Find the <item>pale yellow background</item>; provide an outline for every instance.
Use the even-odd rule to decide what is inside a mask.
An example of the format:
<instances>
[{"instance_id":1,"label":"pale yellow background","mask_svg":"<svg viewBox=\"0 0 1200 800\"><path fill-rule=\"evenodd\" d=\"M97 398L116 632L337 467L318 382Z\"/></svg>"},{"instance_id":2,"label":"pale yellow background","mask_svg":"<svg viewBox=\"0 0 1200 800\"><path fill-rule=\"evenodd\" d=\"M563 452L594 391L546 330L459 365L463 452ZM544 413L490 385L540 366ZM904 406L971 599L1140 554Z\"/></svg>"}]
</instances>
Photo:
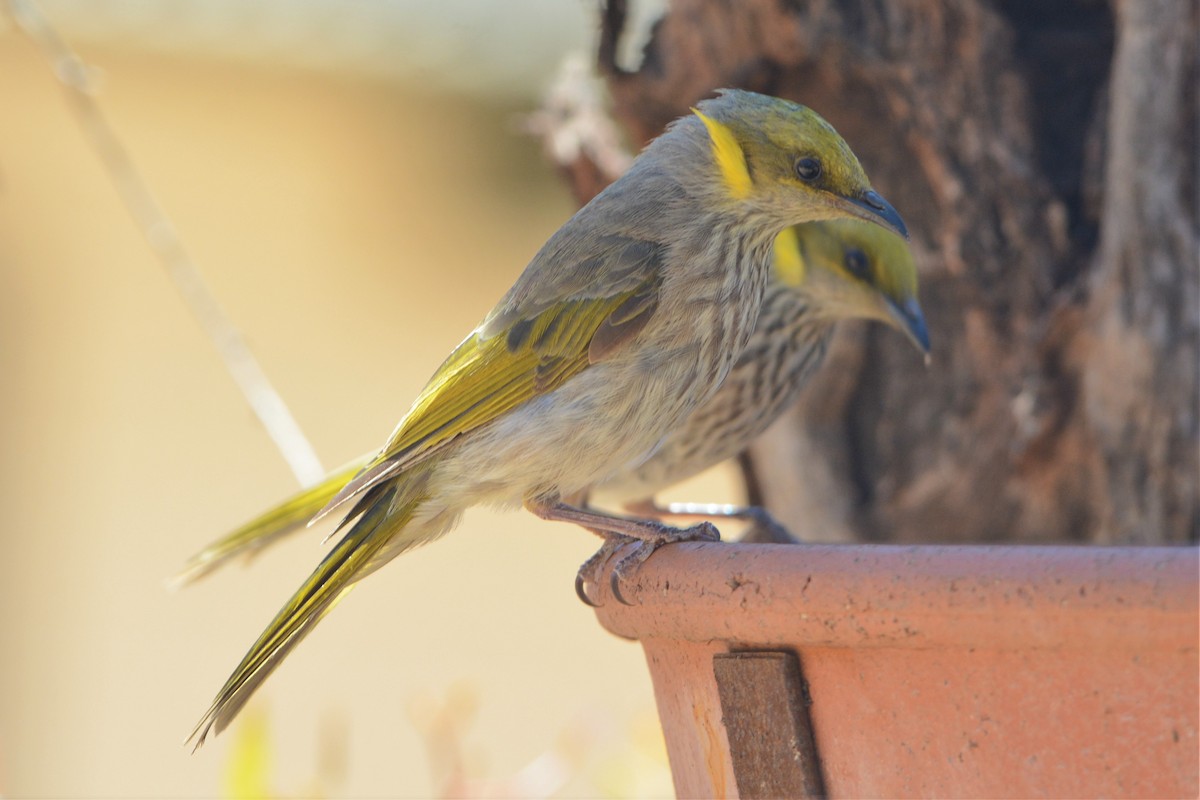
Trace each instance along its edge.
<instances>
[{"instance_id":1,"label":"pale yellow background","mask_svg":"<svg viewBox=\"0 0 1200 800\"><path fill-rule=\"evenodd\" d=\"M10 28L0 28L0 460L3 519L0 550L0 794L8 797L202 797L219 795L237 727L193 755L180 744L248 645L324 552L312 531L259 558L174 594L162 584L195 549L297 486L142 238L75 122L43 57ZM430 372L511 283L544 239L574 210L568 195L532 140L518 132L517 117L535 104L517 95L490 102L421 81L356 77L284 65L94 45L80 48L100 73L101 102L207 278L330 468L380 444ZM480 704L464 740L470 776L502 780L548 751L571 755L564 795L669 793L669 776L646 726L654 704L640 648L605 633L572 593L573 572L598 544L583 530L477 509L451 537L401 559L367 581L291 656L256 699L270 726L271 787L289 795L309 791L325 738L344 736L344 769L332 771L323 790L338 797L428 796L437 790L429 757L408 712L414 702L437 705L466 686ZM721 500L731 484L726 473L684 497Z\"/></svg>"}]
</instances>

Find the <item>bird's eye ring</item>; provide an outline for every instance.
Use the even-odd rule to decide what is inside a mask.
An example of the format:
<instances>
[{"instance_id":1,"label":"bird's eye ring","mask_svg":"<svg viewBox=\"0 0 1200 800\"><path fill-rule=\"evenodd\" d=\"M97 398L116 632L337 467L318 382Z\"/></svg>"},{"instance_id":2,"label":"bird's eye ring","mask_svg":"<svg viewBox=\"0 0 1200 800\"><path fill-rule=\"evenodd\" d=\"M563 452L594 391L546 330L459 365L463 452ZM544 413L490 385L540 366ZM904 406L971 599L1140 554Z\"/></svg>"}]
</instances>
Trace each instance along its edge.
<instances>
[{"instance_id":1,"label":"bird's eye ring","mask_svg":"<svg viewBox=\"0 0 1200 800\"><path fill-rule=\"evenodd\" d=\"M823 167L821 161L817 158L811 156L798 158L795 164L795 172L800 179L806 182L815 182L820 178L823 172Z\"/></svg>"},{"instance_id":2,"label":"bird's eye ring","mask_svg":"<svg viewBox=\"0 0 1200 800\"><path fill-rule=\"evenodd\" d=\"M856 278L865 282L869 282L871 277L868 259L863 251L857 248L848 248L844 254L844 263L848 272Z\"/></svg>"}]
</instances>

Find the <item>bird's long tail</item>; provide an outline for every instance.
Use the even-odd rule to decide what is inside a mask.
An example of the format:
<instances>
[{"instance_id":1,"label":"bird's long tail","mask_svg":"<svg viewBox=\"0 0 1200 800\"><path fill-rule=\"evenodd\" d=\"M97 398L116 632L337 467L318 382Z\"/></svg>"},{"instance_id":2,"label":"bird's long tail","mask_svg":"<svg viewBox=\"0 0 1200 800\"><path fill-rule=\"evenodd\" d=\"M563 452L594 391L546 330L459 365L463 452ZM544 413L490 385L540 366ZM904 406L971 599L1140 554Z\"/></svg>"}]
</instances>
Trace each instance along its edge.
<instances>
[{"instance_id":1,"label":"bird's long tail","mask_svg":"<svg viewBox=\"0 0 1200 800\"><path fill-rule=\"evenodd\" d=\"M182 569L171 581L172 586L187 585L241 555L251 556L307 523L370 461L372 455L366 455L341 467L328 475L320 483L299 492L206 547L188 560Z\"/></svg>"},{"instance_id":2,"label":"bird's long tail","mask_svg":"<svg viewBox=\"0 0 1200 800\"><path fill-rule=\"evenodd\" d=\"M424 495L412 496L411 487L392 485L379 490L377 497L372 497L361 515L266 628L228 679L188 739L197 749L211 732L218 734L244 705L252 694L285 657L359 580L402 550L396 547L395 537L412 519L415 512L425 499Z\"/></svg>"}]
</instances>

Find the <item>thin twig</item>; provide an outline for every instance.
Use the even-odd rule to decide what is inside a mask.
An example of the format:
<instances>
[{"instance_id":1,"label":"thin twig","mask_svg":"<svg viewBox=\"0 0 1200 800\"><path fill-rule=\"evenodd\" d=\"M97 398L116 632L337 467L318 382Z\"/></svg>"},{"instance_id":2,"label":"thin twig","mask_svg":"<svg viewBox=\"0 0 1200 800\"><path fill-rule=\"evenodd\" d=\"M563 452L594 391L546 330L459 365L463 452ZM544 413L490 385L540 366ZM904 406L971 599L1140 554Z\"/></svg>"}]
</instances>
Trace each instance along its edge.
<instances>
[{"instance_id":1,"label":"thin twig","mask_svg":"<svg viewBox=\"0 0 1200 800\"><path fill-rule=\"evenodd\" d=\"M8 11L18 27L37 45L50 62L84 134L108 172L124 204L207 336L211 339L226 367L301 484L309 487L325 475L315 451L241 335L210 290L177 233L140 174L128 152L95 99L90 70L44 17L34 0L7 0Z\"/></svg>"}]
</instances>

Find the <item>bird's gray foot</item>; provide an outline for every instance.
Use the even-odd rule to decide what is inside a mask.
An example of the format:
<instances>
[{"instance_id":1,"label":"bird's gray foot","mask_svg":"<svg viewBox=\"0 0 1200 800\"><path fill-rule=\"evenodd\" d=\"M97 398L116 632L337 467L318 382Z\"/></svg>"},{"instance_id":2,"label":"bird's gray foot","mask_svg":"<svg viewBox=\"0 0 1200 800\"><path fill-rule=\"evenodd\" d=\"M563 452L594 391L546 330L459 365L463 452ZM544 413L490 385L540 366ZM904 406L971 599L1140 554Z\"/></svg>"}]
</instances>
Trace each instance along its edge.
<instances>
[{"instance_id":1,"label":"bird's gray foot","mask_svg":"<svg viewBox=\"0 0 1200 800\"><path fill-rule=\"evenodd\" d=\"M765 508L760 506L750 506L741 508L738 516L750 522L750 526L739 539L741 543L801 544L801 540L795 536Z\"/></svg>"},{"instance_id":2,"label":"bird's gray foot","mask_svg":"<svg viewBox=\"0 0 1200 800\"><path fill-rule=\"evenodd\" d=\"M601 548L584 562L578 570L575 580L575 590L578 598L586 605L597 609L601 604L593 601L587 592L587 584L598 585L598 578L604 567L616 551L632 539L626 537L604 534L594 531L603 537L605 541Z\"/></svg>"},{"instance_id":3,"label":"bird's gray foot","mask_svg":"<svg viewBox=\"0 0 1200 800\"><path fill-rule=\"evenodd\" d=\"M634 605L625 597L620 585L629 577L655 552L664 545L680 542L695 541L715 542L720 540L719 530L709 522L703 522L689 528L681 529L659 524L659 532L655 536L638 539L633 550L619 559L613 567L610 578L610 588L613 595L623 605Z\"/></svg>"},{"instance_id":4,"label":"bird's gray foot","mask_svg":"<svg viewBox=\"0 0 1200 800\"><path fill-rule=\"evenodd\" d=\"M659 506L650 499L626 506L633 513L662 518L705 518L709 519L726 518L743 520L752 523L738 541L746 543L800 544L801 540L796 537L784 526L775 519L766 508L759 506L741 506L728 504L674 503Z\"/></svg>"},{"instance_id":5,"label":"bird's gray foot","mask_svg":"<svg viewBox=\"0 0 1200 800\"><path fill-rule=\"evenodd\" d=\"M576 590L582 601L591 606L597 606L586 594L586 584L621 546L632 540L637 540L637 548L630 554L622 557L614 567L612 585L614 596L625 605L631 605L620 592L619 583L663 545L686 541L720 541L720 535L715 526L706 521L685 529L675 528L656 520L639 519L619 516L594 509L574 506L557 499L546 502L528 498L524 506L542 519L575 523L606 539L600 550L581 567L576 580Z\"/></svg>"}]
</instances>

